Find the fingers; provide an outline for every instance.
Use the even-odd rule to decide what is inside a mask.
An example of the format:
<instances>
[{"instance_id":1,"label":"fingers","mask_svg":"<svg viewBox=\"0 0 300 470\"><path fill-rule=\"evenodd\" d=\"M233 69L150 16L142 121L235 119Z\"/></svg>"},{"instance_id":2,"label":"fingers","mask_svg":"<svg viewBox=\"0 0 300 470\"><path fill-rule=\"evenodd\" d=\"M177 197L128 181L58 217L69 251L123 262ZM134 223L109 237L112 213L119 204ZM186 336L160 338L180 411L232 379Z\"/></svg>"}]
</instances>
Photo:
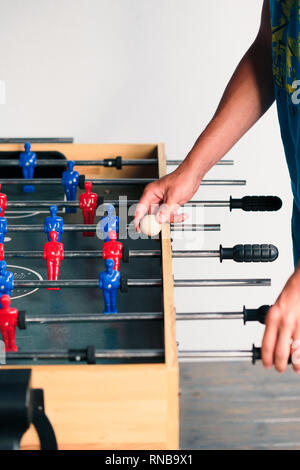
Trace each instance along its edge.
<instances>
[{"instance_id":1,"label":"fingers","mask_svg":"<svg viewBox=\"0 0 300 470\"><path fill-rule=\"evenodd\" d=\"M160 207L156 217L157 221L160 223L172 222L174 219L179 218L178 209L179 211L180 205L175 202L169 199L163 204Z\"/></svg>"},{"instance_id":2,"label":"fingers","mask_svg":"<svg viewBox=\"0 0 300 470\"><path fill-rule=\"evenodd\" d=\"M159 193L157 183L151 183L147 185L139 202L136 209L134 220L134 222L136 229L139 233L141 232L140 227L140 222L143 217L147 214L150 209L152 205L157 206L161 200L161 197Z\"/></svg>"},{"instance_id":3,"label":"fingers","mask_svg":"<svg viewBox=\"0 0 300 470\"><path fill-rule=\"evenodd\" d=\"M274 356L279 327L280 316L278 310L273 305L269 311L266 320L266 327L263 339L262 346L262 361L265 368L269 369L273 366L274 362Z\"/></svg>"},{"instance_id":4,"label":"fingers","mask_svg":"<svg viewBox=\"0 0 300 470\"><path fill-rule=\"evenodd\" d=\"M151 204L148 210L148 213L151 214L156 214L158 212L159 208L159 204Z\"/></svg>"},{"instance_id":5,"label":"fingers","mask_svg":"<svg viewBox=\"0 0 300 470\"><path fill-rule=\"evenodd\" d=\"M293 315L290 315L285 312L283 313L280 307L275 305L269 310L266 321L266 328L262 345L262 360L264 367L271 368L274 364L277 371L281 373L285 371L287 367L291 351L291 339L295 328ZM295 363L295 367L300 369L300 357L299 359L299 365ZM299 339L300 337L300 328L299 330Z\"/></svg>"},{"instance_id":6,"label":"fingers","mask_svg":"<svg viewBox=\"0 0 300 470\"><path fill-rule=\"evenodd\" d=\"M186 213L183 213L179 214L174 214L171 219L170 222L173 223L181 223L188 219L189 217L190 216Z\"/></svg>"},{"instance_id":7,"label":"fingers","mask_svg":"<svg viewBox=\"0 0 300 470\"><path fill-rule=\"evenodd\" d=\"M291 358L292 366L294 370L296 373L300 373L300 325L297 325L293 335L293 342L291 348Z\"/></svg>"},{"instance_id":8,"label":"fingers","mask_svg":"<svg viewBox=\"0 0 300 470\"><path fill-rule=\"evenodd\" d=\"M275 367L278 372L283 373L286 369L288 365L288 362L291 350L292 327L289 323L284 321L281 327L276 346L275 353Z\"/></svg>"}]
</instances>

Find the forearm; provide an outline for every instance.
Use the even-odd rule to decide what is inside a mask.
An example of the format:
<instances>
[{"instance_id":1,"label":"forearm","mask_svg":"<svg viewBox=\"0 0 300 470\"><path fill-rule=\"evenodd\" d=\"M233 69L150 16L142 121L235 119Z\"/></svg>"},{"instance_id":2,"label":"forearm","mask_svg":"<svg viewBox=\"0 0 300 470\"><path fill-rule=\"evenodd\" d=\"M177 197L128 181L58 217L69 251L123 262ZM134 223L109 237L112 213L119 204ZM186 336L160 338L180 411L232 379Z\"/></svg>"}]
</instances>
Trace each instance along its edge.
<instances>
[{"instance_id":1,"label":"forearm","mask_svg":"<svg viewBox=\"0 0 300 470\"><path fill-rule=\"evenodd\" d=\"M241 61L231 79L225 91L214 117L197 140L184 162L184 166L187 166L198 173L200 180L206 172L218 162L270 107L274 100L271 48L270 44L258 38L249 49Z\"/></svg>"}]
</instances>

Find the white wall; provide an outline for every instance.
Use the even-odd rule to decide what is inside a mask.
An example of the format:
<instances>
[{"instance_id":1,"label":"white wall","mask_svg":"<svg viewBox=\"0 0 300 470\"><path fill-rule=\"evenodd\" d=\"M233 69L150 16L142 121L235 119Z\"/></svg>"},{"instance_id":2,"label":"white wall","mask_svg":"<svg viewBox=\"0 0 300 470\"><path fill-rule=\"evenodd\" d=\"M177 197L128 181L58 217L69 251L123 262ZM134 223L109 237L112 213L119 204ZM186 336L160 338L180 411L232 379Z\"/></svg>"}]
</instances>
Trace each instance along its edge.
<instances>
[{"instance_id":1,"label":"white wall","mask_svg":"<svg viewBox=\"0 0 300 470\"><path fill-rule=\"evenodd\" d=\"M7 103L0 106L0 136L74 136L77 142L166 142L168 158L183 158L213 113L223 90L237 63L255 36L259 24L261 1L221 0L92 0L0 0L0 79L6 81ZM247 178L247 187L203 187L194 198L211 199L228 199L230 194L237 197L249 194L277 194L284 198L284 209L278 214L251 214L215 209L205 210L205 223L222 223L221 233L206 233L203 241L201 235L193 242L174 242L174 247L216 249L221 242L225 247L238 243L274 243L280 247L281 257L274 265L242 265L226 262L221 265L215 260L174 261L175 278L235 278L272 277L272 288L222 288L176 289L177 312L240 310L243 304L252 307L273 302L292 269L290 233L290 188L274 107L228 156L237 164L233 167L216 167L209 176L217 178ZM263 328L257 325L243 326L240 321L220 322L180 322L177 331L181 349L249 347L254 340L259 345Z\"/></svg>"}]
</instances>

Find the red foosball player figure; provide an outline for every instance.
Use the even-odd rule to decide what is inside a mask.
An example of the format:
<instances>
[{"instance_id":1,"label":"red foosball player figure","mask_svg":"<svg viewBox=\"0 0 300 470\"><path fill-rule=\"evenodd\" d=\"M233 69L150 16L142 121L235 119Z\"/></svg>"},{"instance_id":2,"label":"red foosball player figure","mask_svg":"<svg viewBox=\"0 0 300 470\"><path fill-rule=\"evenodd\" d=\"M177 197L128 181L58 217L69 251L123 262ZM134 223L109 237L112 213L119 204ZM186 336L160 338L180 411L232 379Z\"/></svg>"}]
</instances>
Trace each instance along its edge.
<instances>
[{"instance_id":1,"label":"red foosball player figure","mask_svg":"<svg viewBox=\"0 0 300 470\"><path fill-rule=\"evenodd\" d=\"M62 243L57 241L58 235L56 231L51 231L49 235L51 240L50 242L45 243L44 247L43 258L47 261L48 275L48 280L58 281L61 262L64 258L64 247ZM58 290L61 288L55 287L51 288L47 288L47 290Z\"/></svg>"},{"instance_id":2,"label":"red foosball player figure","mask_svg":"<svg viewBox=\"0 0 300 470\"><path fill-rule=\"evenodd\" d=\"M3 243L0 243L0 261L3 261L4 259L5 250L4 245Z\"/></svg>"},{"instance_id":3,"label":"red foosball player figure","mask_svg":"<svg viewBox=\"0 0 300 470\"><path fill-rule=\"evenodd\" d=\"M1 193L1 189L2 185L0 183L0 201L1 217L3 217L5 216L5 212L7 208L7 197L5 193Z\"/></svg>"},{"instance_id":4,"label":"red foosball player figure","mask_svg":"<svg viewBox=\"0 0 300 470\"><path fill-rule=\"evenodd\" d=\"M114 263L114 267L113 270L115 270L119 271L120 263L121 258L122 260L123 252L123 245L122 243L117 241L117 235L116 231L112 230L110 230L108 234L109 240L103 244L103 258L104 260L109 259L113 259Z\"/></svg>"},{"instance_id":5,"label":"red foosball player figure","mask_svg":"<svg viewBox=\"0 0 300 470\"><path fill-rule=\"evenodd\" d=\"M92 183L88 181L85 184L85 193L82 193L79 198L79 208L82 209L84 224L94 224L95 213L97 208L97 203L98 197L96 193L91 192L92 187ZM82 236L94 236L95 232L84 231Z\"/></svg>"},{"instance_id":6,"label":"red foosball player figure","mask_svg":"<svg viewBox=\"0 0 300 470\"><path fill-rule=\"evenodd\" d=\"M15 352L19 350L15 343L15 336L16 328L18 324L18 310L14 308L10 307L11 299L9 295L5 294L1 296L1 300L2 308L0 308L0 329L5 346L5 352Z\"/></svg>"}]
</instances>

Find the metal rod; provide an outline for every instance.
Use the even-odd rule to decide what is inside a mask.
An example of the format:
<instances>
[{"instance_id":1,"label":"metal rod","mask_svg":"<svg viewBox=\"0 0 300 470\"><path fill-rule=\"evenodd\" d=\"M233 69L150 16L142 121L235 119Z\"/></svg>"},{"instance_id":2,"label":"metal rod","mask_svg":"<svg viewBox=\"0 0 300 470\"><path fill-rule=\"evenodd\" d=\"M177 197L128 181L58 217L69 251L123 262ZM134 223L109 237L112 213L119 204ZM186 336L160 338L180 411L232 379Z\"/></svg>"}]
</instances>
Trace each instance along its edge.
<instances>
[{"instance_id":1,"label":"metal rod","mask_svg":"<svg viewBox=\"0 0 300 470\"><path fill-rule=\"evenodd\" d=\"M221 228L220 224L171 224L171 231L175 232L178 231L219 231L222 229Z\"/></svg>"},{"instance_id":2,"label":"metal rod","mask_svg":"<svg viewBox=\"0 0 300 470\"><path fill-rule=\"evenodd\" d=\"M123 160L122 158L122 166L151 166L159 164L157 159L133 159ZM51 166L58 166L67 167L68 160L44 159L40 159L38 158L36 163L38 167ZM106 160L100 159L102 160L73 160L76 166L101 166L114 167L111 165ZM7 167L19 166L19 160L15 159L5 160L0 160L0 166ZM0 155L1 157L1 150Z\"/></svg>"},{"instance_id":3,"label":"metal rod","mask_svg":"<svg viewBox=\"0 0 300 470\"><path fill-rule=\"evenodd\" d=\"M133 312L135 313L119 313L116 315L105 315L96 313L96 314L89 313L85 314L64 314L54 315L56 314L30 316L26 317L26 323L32 324L39 323L43 324L60 323L67 323L90 322L123 321L128 321L159 320L163 319L163 313L159 312L155 312L143 313Z\"/></svg>"},{"instance_id":4,"label":"metal rod","mask_svg":"<svg viewBox=\"0 0 300 470\"><path fill-rule=\"evenodd\" d=\"M183 251L185 250L175 250L173 251L172 252L172 257L175 258L220 258L220 250L194 250L196 251L189 250Z\"/></svg>"},{"instance_id":5,"label":"metal rod","mask_svg":"<svg viewBox=\"0 0 300 470\"><path fill-rule=\"evenodd\" d=\"M13 137L11 138L0 138L0 142L1 144L6 143L23 143L27 142L34 143L73 143L75 138L71 137L23 137L17 138ZM1 156L1 151L0 154Z\"/></svg>"},{"instance_id":6,"label":"metal rod","mask_svg":"<svg viewBox=\"0 0 300 470\"><path fill-rule=\"evenodd\" d=\"M155 159L122 159L122 166L151 166L158 165L158 159L154 158ZM76 166L101 166L114 167L109 162L102 159L97 160L73 160ZM43 159L37 159L37 166L43 167L44 166L61 166L66 167L69 160ZM15 159L0 159L0 166L6 167L19 166L19 160ZM222 166L228 165L232 165L234 164L233 160L222 160L215 164ZM182 162L182 160L167 160L167 165L174 166L180 165ZM116 157L108 157L108 160L114 160ZM1 138L0 143L3 143ZM1 150L0 155L1 157Z\"/></svg>"},{"instance_id":7,"label":"metal rod","mask_svg":"<svg viewBox=\"0 0 300 470\"><path fill-rule=\"evenodd\" d=\"M220 231L220 224L209 224L205 225L201 224L171 224L171 230L174 231ZM44 225L8 225L7 229L9 233L10 232L44 232ZM98 225L94 224L88 225L80 224L68 225L64 225L63 232L73 232L96 231ZM127 224L127 230L135 232L135 227L131 224Z\"/></svg>"},{"instance_id":8,"label":"metal rod","mask_svg":"<svg viewBox=\"0 0 300 470\"><path fill-rule=\"evenodd\" d=\"M112 349L103 349L101 350L96 350L95 355L95 359L129 359L152 358L164 358L164 351L161 349ZM35 361L40 360L70 360L70 353L66 350L46 350L44 351L21 352L7 353L6 356L6 360L31 360ZM79 362L85 361L83 351L78 350L78 355L76 359L76 351L73 352L73 358Z\"/></svg>"},{"instance_id":9,"label":"metal rod","mask_svg":"<svg viewBox=\"0 0 300 470\"><path fill-rule=\"evenodd\" d=\"M180 359L253 359L253 351L251 350L200 350L198 351L180 351L178 355Z\"/></svg>"},{"instance_id":10,"label":"metal rod","mask_svg":"<svg viewBox=\"0 0 300 470\"><path fill-rule=\"evenodd\" d=\"M209 251L173 251L171 255L175 258L197 258L220 257L220 253L219 250L213 250ZM103 254L102 250L75 250L71 251L64 251L64 258L101 258ZM28 259L35 258L43 258L43 251L10 251L5 251L5 258L24 258ZM161 255L161 250L129 250L129 258L159 258Z\"/></svg>"},{"instance_id":11,"label":"metal rod","mask_svg":"<svg viewBox=\"0 0 300 470\"><path fill-rule=\"evenodd\" d=\"M91 181L95 185L126 185L147 184L157 180L153 178L120 178L118 179L86 179L86 181ZM31 179L17 178L11 179L0 179L0 183L3 184L17 185L22 184L22 185L26 184L45 185L53 185L62 184L62 180L59 178L35 178Z\"/></svg>"},{"instance_id":12,"label":"metal rod","mask_svg":"<svg viewBox=\"0 0 300 470\"><path fill-rule=\"evenodd\" d=\"M130 185L147 184L158 180L155 178L129 178L107 179L91 179L89 178L85 181L89 181L96 185L109 185L107 186L116 185ZM60 178L45 178L41 179L37 178L29 179L17 178L11 179L7 178L3 179L4 178L0 179L0 184L17 185L21 184L22 185L30 184L37 185L57 185L62 183ZM206 186L242 186L246 185L246 180L202 180L201 185Z\"/></svg>"},{"instance_id":13,"label":"metal rod","mask_svg":"<svg viewBox=\"0 0 300 470\"><path fill-rule=\"evenodd\" d=\"M160 358L164 357L164 349L137 349L127 350L117 349L115 350L97 350L95 354L96 359L123 358L123 359L146 358Z\"/></svg>"},{"instance_id":14,"label":"metal rod","mask_svg":"<svg viewBox=\"0 0 300 470\"><path fill-rule=\"evenodd\" d=\"M255 286L271 286L271 279L196 279L194 280L174 280L174 287L232 287ZM68 288L93 288L98 287L98 279L71 279L67 280L60 280L56 281L46 280L18 280L14 281L14 288L47 288L51 287ZM128 287L162 287L162 279L128 279L127 283Z\"/></svg>"},{"instance_id":15,"label":"metal rod","mask_svg":"<svg viewBox=\"0 0 300 470\"><path fill-rule=\"evenodd\" d=\"M65 201L61 200L55 201L46 201L10 201L6 204L8 208L42 208L44 207L48 208L52 205L56 205L58 207L79 207L79 201ZM230 207L230 201L204 201L192 200L185 203L182 207ZM115 206L128 206L138 204L140 200L104 200L102 204L111 204Z\"/></svg>"},{"instance_id":16,"label":"metal rod","mask_svg":"<svg viewBox=\"0 0 300 470\"><path fill-rule=\"evenodd\" d=\"M225 160L220 160L220 161L216 163L216 165L220 166L231 165L229 166L234 165L234 160L227 160L223 159ZM167 165L171 166L175 166L179 165L184 161L182 160L172 160L168 159L167 161Z\"/></svg>"},{"instance_id":17,"label":"metal rod","mask_svg":"<svg viewBox=\"0 0 300 470\"><path fill-rule=\"evenodd\" d=\"M164 349L103 349L101 350L96 350L94 355L95 359L131 359L154 358L164 358ZM238 360L253 359L253 350L197 350L195 351L179 351L178 355L179 359L236 359ZM35 351L7 353L5 358L8 360L31 360L35 361L40 360L70 360L70 352L66 350L46 350L44 351ZM86 361L86 355L84 351L80 350L73 350L72 355L73 361L77 361L79 362Z\"/></svg>"},{"instance_id":18,"label":"metal rod","mask_svg":"<svg viewBox=\"0 0 300 470\"><path fill-rule=\"evenodd\" d=\"M97 313L66 314L42 314L31 316L26 316L26 324L35 324L70 323L105 322L110 321L114 322L123 321L138 321L161 320L165 317L162 312L148 312L144 313L134 312L128 313L120 313L112 315L105 315ZM200 312L196 313L180 313L176 314L176 320L180 321L195 320L208 320L231 319L243 319L243 314L239 312L225 312L221 313L217 312Z\"/></svg>"},{"instance_id":19,"label":"metal rod","mask_svg":"<svg viewBox=\"0 0 300 470\"><path fill-rule=\"evenodd\" d=\"M195 313L177 313L176 316L176 320L180 321L193 320L235 320L239 319L243 320L245 318L244 317L243 313L239 312L197 312Z\"/></svg>"},{"instance_id":20,"label":"metal rod","mask_svg":"<svg viewBox=\"0 0 300 470\"><path fill-rule=\"evenodd\" d=\"M193 280L174 280L174 287L229 287L260 286L271 286L271 279L197 279Z\"/></svg>"}]
</instances>

